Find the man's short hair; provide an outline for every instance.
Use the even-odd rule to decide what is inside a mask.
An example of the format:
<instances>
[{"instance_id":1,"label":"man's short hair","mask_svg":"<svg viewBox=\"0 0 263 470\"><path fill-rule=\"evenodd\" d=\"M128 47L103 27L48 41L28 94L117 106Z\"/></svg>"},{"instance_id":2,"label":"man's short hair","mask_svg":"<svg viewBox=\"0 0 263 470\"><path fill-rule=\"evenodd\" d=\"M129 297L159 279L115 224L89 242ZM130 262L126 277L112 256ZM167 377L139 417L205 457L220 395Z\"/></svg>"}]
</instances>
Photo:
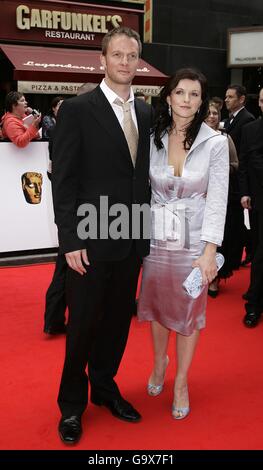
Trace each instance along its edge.
<instances>
[{"instance_id":1,"label":"man's short hair","mask_svg":"<svg viewBox=\"0 0 263 470\"><path fill-rule=\"evenodd\" d=\"M234 89L236 92L238 98L242 97L240 96L245 96L245 97L247 96L247 92L245 87L241 85L235 84L231 84L227 87L227 91L229 89Z\"/></svg>"},{"instance_id":2,"label":"man's short hair","mask_svg":"<svg viewBox=\"0 0 263 470\"><path fill-rule=\"evenodd\" d=\"M127 37L135 39L137 41L139 49L139 56L141 55L142 49L142 45L141 41L140 36L136 31L128 27L117 27L119 28L115 28L110 31L103 37L101 46L102 48L102 54L105 56L107 53L108 45L113 36L120 35L126 35Z\"/></svg>"}]
</instances>

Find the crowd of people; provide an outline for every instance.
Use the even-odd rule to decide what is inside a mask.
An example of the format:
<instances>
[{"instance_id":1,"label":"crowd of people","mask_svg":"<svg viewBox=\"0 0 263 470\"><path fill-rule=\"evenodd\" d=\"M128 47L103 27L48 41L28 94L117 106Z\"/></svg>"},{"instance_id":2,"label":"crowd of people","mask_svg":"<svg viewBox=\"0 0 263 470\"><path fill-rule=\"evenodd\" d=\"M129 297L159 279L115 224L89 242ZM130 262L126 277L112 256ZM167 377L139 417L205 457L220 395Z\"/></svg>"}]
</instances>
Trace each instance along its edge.
<instances>
[{"instance_id":1,"label":"crowd of people","mask_svg":"<svg viewBox=\"0 0 263 470\"><path fill-rule=\"evenodd\" d=\"M179 69L167 82L161 91L155 111L140 97L135 97L131 86L142 48L139 34L127 27L120 27L107 33L103 39L101 60L106 76L95 89L71 99L54 98L49 114L42 119L42 137L49 140L52 169L50 176L52 182L55 219L58 228L59 250L55 273L46 297L44 333L51 334L66 333L66 351L58 398L61 417L58 428L61 440L66 444L75 444L82 435L81 419L88 403L88 387L91 386L91 402L108 408L115 417L130 422L139 422L142 416L121 394L115 379L125 348L134 307L138 278L142 263L142 282L138 305L138 321L150 321L154 354L153 368L147 384L147 391L153 398L162 392L169 359L167 352L170 335L175 332L177 366L171 404L171 416L177 420L185 419L191 411L188 389L188 375L201 329L205 328L207 296L218 297L221 279L226 279L241 266L244 246L247 254L245 262L251 262L251 277L249 289L244 295L246 301L244 323L248 327L257 326L263 307L262 289L263 277L262 205L263 199L263 120L254 118L246 109L246 90L242 85L228 85L224 100L215 96L209 100L207 78L195 68ZM40 136L41 115L34 115L29 126L23 121L28 113L25 97L19 92L9 92L6 101L6 113L2 119L2 135L21 148ZM125 237L113 236L111 230L118 214L112 210L115 204L125 205L130 215L134 204L149 207L150 212L142 215L151 220L151 236L133 236L136 221L129 215L126 221L129 225ZM86 203L94 205L104 235L85 239L79 236L79 207ZM199 296L191 297L182 286L195 266L201 271L202 287ZM218 272L216 261L217 250L224 255L225 263ZM109 212L105 213L100 204L100 196L108 196ZM244 224L244 208L249 210L251 230L247 230ZM228 120L220 120L223 101L229 114ZM263 112L263 88L259 94L259 106ZM112 223L105 232L104 219ZM66 326L66 306L70 312Z\"/></svg>"}]
</instances>

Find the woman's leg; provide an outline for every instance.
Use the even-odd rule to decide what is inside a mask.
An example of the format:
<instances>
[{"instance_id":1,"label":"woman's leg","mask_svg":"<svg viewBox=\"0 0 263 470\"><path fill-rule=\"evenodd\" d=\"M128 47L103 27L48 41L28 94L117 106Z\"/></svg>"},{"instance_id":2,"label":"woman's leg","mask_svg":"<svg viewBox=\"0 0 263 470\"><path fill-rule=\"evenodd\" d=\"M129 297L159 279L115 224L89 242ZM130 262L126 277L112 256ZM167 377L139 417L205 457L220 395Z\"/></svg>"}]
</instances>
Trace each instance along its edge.
<instances>
[{"instance_id":1,"label":"woman's leg","mask_svg":"<svg viewBox=\"0 0 263 470\"><path fill-rule=\"evenodd\" d=\"M173 405L177 408L185 408L189 407L189 399L188 394L187 381L188 371L191 364L195 349L199 336L199 330L195 330L190 336L185 336L178 333L176 341L177 363L177 370L175 379L174 390L174 400ZM180 417L180 413L178 412L178 416Z\"/></svg>"},{"instance_id":2,"label":"woman's leg","mask_svg":"<svg viewBox=\"0 0 263 470\"><path fill-rule=\"evenodd\" d=\"M164 380L165 371L168 364L167 351L170 330L163 326L159 323L157 321L153 321L151 324L153 342L154 352L154 368L150 378L149 383L155 386L162 385Z\"/></svg>"}]
</instances>

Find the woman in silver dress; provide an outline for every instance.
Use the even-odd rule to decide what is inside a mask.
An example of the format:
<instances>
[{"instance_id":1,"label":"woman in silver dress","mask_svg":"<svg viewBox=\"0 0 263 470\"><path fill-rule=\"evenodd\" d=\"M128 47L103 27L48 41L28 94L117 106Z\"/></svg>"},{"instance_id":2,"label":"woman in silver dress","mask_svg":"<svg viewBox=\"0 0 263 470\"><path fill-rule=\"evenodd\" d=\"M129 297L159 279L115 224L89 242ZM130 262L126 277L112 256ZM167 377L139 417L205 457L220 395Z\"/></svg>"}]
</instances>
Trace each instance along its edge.
<instances>
[{"instance_id":1,"label":"woman in silver dress","mask_svg":"<svg viewBox=\"0 0 263 470\"><path fill-rule=\"evenodd\" d=\"M193 69L180 69L167 83L161 91L151 143L150 175L152 191L152 231L150 255L144 260L142 286L138 308L138 319L151 321L154 350L154 367L148 383L148 393L153 396L159 395L163 388L165 371L169 361L167 353L169 335L172 330L177 333L176 348L177 368L174 386L172 416L176 419L181 419L187 416L190 410L187 381L189 369L201 329L205 327L205 316L207 297L207 286L217 275L216 258L216 250L223 238L228 189L229 159L227 139L210 128L203 122L207 115L208 109L207 82L203 74ZM195 300L181 286L194 267L200 267L204 288Z\"/></svg>"}]
</instances>

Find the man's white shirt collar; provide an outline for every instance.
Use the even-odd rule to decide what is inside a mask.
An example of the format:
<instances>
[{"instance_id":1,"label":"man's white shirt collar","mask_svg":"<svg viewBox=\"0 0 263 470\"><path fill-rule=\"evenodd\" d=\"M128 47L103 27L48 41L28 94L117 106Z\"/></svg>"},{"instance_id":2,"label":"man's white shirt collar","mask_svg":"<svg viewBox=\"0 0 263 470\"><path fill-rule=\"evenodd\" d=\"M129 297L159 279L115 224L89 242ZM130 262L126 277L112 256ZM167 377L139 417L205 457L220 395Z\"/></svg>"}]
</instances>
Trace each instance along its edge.
<instances>
[{"instance_id":1,"label":"man's white shirt collar","mask_svg":"<svg viewBox=\"0 0 263 470\"><path fill-rule=\"evenodd\" d=\"M100 87L110 104L112 105L116 99L116 98L124 102L123 98L119 97L106 83L104 78L100 84ZM134 102L134 93L132 87L130 89L130 96L128 100L126 101L130 102Z\"/></svg>"},{"instance_id":2,"label":"man's white shirt collar","mask_svg":"<svg viewBox=\"0 0 263 470\"><path fill-rule=\"evenodd\" d=\"M242 106L242 107L233 113L232 112L233 117L236 117L239 112L243 109L244 109L245 106Z\"/></svg>"}]
</instances>

